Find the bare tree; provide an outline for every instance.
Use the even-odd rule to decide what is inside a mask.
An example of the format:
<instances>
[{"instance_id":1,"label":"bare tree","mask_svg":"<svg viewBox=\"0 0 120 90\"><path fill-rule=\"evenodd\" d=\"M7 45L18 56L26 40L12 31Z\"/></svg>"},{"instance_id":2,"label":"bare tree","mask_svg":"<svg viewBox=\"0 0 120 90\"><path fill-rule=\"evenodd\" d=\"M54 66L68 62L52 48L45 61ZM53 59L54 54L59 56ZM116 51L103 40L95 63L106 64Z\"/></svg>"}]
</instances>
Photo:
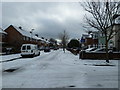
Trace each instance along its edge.
<instances>
[{"instance_id":1,"label":"bare tree","mask_svg":"<svg viewBox=\"0 0 120 90\"><path fill-rule=\"evenodd\" d=\"M83 4L82 5L85 10L86 11L91 14L92 18L90 18L87 16L85 16L86 21L87 25L96 29L102 33L105 37L106 54L106 62L109 63L108 50L108 46L110 39L111 39L115 36L118 31L117 31L113 29L115 21L114 20L119 13L119 11L118 11L120 7L120 2L114 2L110 0L108 0L105 2L101 2L98 0L98 2L86 2Z\"/></svg>"},{"instance_id":2,"label":"bare tree","mask_svg":"<svg viewBox=\"0 0 120 90\"><path fill-rule=\"evenodd\" d=\"M61 41L63 48L64 53L65 53L65 49L69 39L69 36L67 32L66 31L65 29L64 32L59 34L59 37Z\"/></svg>"}]
</instances>

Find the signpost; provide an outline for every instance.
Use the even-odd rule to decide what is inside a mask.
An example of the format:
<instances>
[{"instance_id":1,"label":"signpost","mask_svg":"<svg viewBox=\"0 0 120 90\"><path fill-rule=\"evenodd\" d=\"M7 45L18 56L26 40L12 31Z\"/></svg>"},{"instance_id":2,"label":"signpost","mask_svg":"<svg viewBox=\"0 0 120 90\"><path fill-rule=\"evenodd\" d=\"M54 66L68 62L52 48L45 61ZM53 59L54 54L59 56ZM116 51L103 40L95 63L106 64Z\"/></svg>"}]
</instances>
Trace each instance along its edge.
<instances>
[{"instance_id":1,"label":"signpost","mask_svg":"<svg viewBox=\"0 0 120 90\"><path fill-rule=\"evenodd\" d=\"M83 57L83 50L85 41L86 40L82 37L80 41L82 45L81 44L82 50L82 59ZM79 54L79 60L80 58L80 52Z\"/></svg>"}]
</instances>

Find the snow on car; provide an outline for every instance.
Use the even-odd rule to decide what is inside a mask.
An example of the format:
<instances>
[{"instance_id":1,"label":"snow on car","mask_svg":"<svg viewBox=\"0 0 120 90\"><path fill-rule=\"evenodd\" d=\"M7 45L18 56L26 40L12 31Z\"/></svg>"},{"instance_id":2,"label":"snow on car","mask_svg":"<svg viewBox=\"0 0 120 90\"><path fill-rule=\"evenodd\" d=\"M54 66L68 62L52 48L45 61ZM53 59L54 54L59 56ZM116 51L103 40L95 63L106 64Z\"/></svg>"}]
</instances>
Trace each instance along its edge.
<instances>
[{"instance_id":1,"label":"snow on car","mask_svg":"<svg viewBox=\"0 0 120 90\"><path fill-rule=\"evenodd\" d=\"M96 49L95 47L91 47L93 48L89 48L84 51L86 52L90 52Z\"/></svg>"}]
</instances>

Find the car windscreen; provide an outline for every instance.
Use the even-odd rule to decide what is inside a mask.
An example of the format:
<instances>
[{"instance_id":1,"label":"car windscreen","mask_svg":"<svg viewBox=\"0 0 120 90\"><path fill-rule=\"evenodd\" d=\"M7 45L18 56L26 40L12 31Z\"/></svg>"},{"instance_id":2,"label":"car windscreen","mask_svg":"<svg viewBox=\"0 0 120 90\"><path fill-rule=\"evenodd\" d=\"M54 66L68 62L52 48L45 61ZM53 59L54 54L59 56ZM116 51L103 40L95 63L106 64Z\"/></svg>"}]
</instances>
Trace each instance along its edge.
<instances>
[{"instance_id":1,"label":"car windscreen","mask_svg":"<svg viewBox=\"0 0 120 90\"><path fill-rule=\"evenodd\" d=\"M30 50L32 48L29 46L27 46L27 50Z\"/></svg>"},{"instance_id":2,"label":"car windscreen","mask_svg":"<svg viewBox=\"0 0 120 90\"><path fill-rule=\"evenodd\" d=\"M24 46L23 45L22 50L25 50L26 48L26 46Z\"/></svg>"}]
</instances>

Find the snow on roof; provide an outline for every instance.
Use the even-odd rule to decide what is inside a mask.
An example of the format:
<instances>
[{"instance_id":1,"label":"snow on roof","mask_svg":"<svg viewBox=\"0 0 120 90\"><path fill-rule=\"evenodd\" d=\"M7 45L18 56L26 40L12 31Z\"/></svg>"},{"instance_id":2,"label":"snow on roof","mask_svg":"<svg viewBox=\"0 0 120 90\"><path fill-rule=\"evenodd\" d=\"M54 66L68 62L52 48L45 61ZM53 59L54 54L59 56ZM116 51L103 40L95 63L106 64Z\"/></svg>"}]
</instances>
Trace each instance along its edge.
<instances>
[{"instance_id":1,"label":"snow on roof","mask_svg":"<svg viewBox=\"0 0 120 90\"><path fill-rule=\"evenodd\" d=\"M32 34L28 31L23 29L20 27L19 27L12 25L16 30L24 36L26 36L31 38L32 37L34 39L41 40L43 42L49 43L49 41L47 41L44 39L40 38L34 34Z\"/></svg>"},{"instance_id":2,"label":"snow on roof","mask_svg":"<svg viewBox=\"0 0 120 90\"><path fill-rule=\"evenodd\" d=\"M12 25L14 28L24 36L30 37L31 38L32 36L33 39L42 40L42 39L38 37L34 34L32 34L28 31L18 27Z\"/></svg>"},{"instance_id":3,"label":"snow on roof","mask_svg":"<svg viewBox=\"0 0 120 90\"><path fill-rule=\"evenodd\" d=\"M51 43L48 41L46 41L46 43Z\"/></svg>"},{"instance_id":4,"label":"snow on roof","mask_svg":"<svg viewBox=\"0 0 120 90\"><path fill-rule=\"evenodd\" d=\"M90 34L82 34L82 38L85 38L83 39L88 38L92 38L92 35Z\"/></svg>"},{"instance_id":5,"label":"snow on roof","mask_svg":"<svg viewBox=\"0 0 120 90\"><path fill-rule=\"evenodd\" d=\"M41 38L41 40L44 42L48 42L46 40Z\"/></svg>"},{"instance_id":6,"label":"snow on roof","mask_svg":"<svg viewBox=\"0 0 120 90\"><path fill-rule=\"evenodd\" d=\"M33 36L34 39L41 40L42 42L42 39L36 36Z\"/></svg>"},{"instance_id":7,"label":"snow on roof","mask_svg":"<svg viewBox=\"0 0 120 90\"><path fill-rule=\"evenodd\" d=\"M31 37L31 33L25 30L18 28L20 27L13 26L14 28L24 36Z\"/></svg>"},{"instance_id":8,"label":"snow on roof","mask_svg":"<svg viewBox=\"0 0 120 90\"><path fill-rule=\"evenodd\" d=\"M82 34L83 39L84 38L88 38L90 36L87 34Z\"/></svg>"},{"instance_id":9,"label":"snow on roof","mask_svg":"<svg viewBox=\"0 0 120 90\"><path fill-rule=\"evenodd\" d=\"M1 27L0 29L0 33L7 34Z\"/></svg>"}]
</instances>

